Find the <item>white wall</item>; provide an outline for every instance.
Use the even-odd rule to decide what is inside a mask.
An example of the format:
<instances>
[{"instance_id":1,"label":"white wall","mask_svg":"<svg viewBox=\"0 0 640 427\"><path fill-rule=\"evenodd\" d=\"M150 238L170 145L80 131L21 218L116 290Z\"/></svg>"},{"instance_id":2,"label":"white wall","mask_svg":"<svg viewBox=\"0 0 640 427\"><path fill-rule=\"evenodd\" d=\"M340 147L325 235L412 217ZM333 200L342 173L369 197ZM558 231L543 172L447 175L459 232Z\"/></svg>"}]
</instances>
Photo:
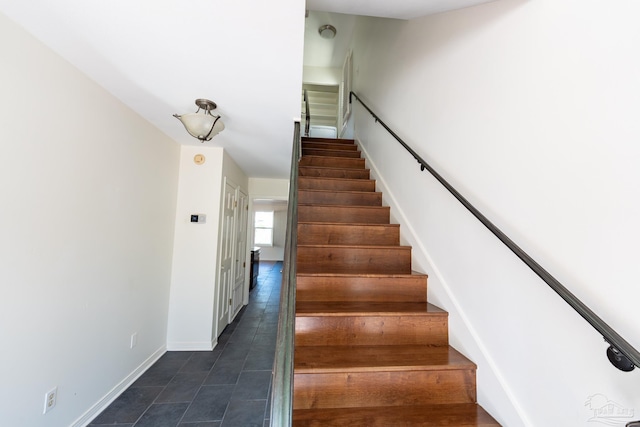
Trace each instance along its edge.
<instances>
[{"instance_id":1,"label":"white wall","mask_svg":"<svg viewBox=\"0 0 640 427\"><path fill-rule=\"evenodd\" d=\"M215 288L217 277L218 238L222 184L223 149L218 146L182 146L181 150L175 230L175 238L167 344L169 350L211 350L216 342L213 320L215 316L214 309ZM190 214L206 214L206 223L190 223ZM200 165L195 164L193 159L196 154L204 154L206 161Z\"/></svg>"},{"instance_id":2,"label":"white wall","mask_svg":"<svg viewBox=\"0 0 640 427\"><path fill-rule=\"evenodd\" d=\"M303 83L308 84L312 84L334 86L341 84L341 68L326 67L304 66L303 69Z\"/></svg>"},{"instance_id":3,"label":"white wall","mask_svg":"<svg viewBox=\"0 0 640 427\"><path fill-rule=\"evenodd\" d=\"M0 382L0 424L10 426L66 426L83 424L165 350L179 148L175 143L5 17L0 14L0 50L3 60L0 75L0 284L0 330L2 378ZM45 392L58 386L57 406L46 415L42 415ZM130 350L130 334L138 332L137 346Z\"/></svg>"},{"instance_id":4,"label":"white wall","mask_svg":"<svg viewBox=\"0 0 640 427\"><path fill-rule=\"evenodd\" d=\"M217 294L219 263L218 259L221 203L225 176L248 193L248 179L232 158L227 155L222 148L210 145L181 147L179 186L176 214L175 237L167 345L169 350L211 350L217 342L215 323L217 316L215 302ZM206 223L190 223L190 214L206 214ZM204 154L205 162L199 166L193 162L195 154Z\"/></svg>"},{"instance_id":5,"label":"white wall","mask_svg":"<svg viewBox=\"0 0 640 427\"><path fill-rule=\"evenodd\" d=\"M636 316L640 290L636 284L636 257L640 231L638 194L640 146L640 124L636 117L640 107L640 28L637 24L640 4L631 1L587 2L576 0L506 0L411 21L360 19L353 50L355 91L395 130L485 214L636 347L640 349L640 325ZM584 426L594 414L586 402L597 393L640 415L639 370L623 374L608 363L602 338L432 179L360 106L354 106L356 131L396 219L403 224L403 239L414 246L415 265L430 275L429 299L450 311L452 343L478 364L479 401L506 426Z\"/></svg>"}]
</instances>

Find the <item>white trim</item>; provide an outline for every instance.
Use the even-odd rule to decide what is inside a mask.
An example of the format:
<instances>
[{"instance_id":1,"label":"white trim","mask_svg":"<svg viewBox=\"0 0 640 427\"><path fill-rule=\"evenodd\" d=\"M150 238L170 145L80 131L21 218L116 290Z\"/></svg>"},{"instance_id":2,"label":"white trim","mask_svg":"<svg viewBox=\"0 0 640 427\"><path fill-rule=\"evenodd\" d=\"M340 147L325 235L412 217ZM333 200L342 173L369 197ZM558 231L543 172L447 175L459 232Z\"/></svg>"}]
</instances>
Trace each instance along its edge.
<instances>
[{"instance_id":1,"label":"white trim","mask_svg":"<svg viewBox=\"0 0 640 427\"><path fill-rule=\"evenodd\" d=\"M349 101L350 93L352 85L352 52L350 49L346 54L342 69L342 76L339 91L339 128L340 126L339 135L342 137L345 133L348 120L351 114L351 104Z\"/></svg>"},{"instance_id":2,"label":"white trim","mask_svg":"<svg viewBox=\"0 0 640 427\"><path fill-rule=\"evenodd\" d=\"M217 338L209 342L167 342L167 351L210 351L214 349L217 345Z\"/></svg>"},{"instance_id":3,"label":"white trim","mask_svg":"<svg viewBox=\"0 0 640 427\"><path fill-rule=\"evenodd\" d=\"M71 427L85 427L112 403L145 372L167 351L166 347L163 345L144 361L132 372L113 388L73 423L72 422Z\"/></svg>"},{"instance_id":4,"label":"white trim","mask_svg":"<svg viewBox=\"0 0 640 427\"><path fill-rule=\"evenodd\" d=\"M515 396L483 341L464 311L441 272L437 267L429 253L423 245L399 204L375 164L368 155L367 151L360 141L356 141L369 168L376 180L377 191L382 192L394 212L404 234L411 243L413 256L420 255L431 269L430 275L436 276L441 284L443 289L453 305L452 309L447 307L441 307L449 311L454 311L459 315L462 322L477 346L488 366L502 388L507 398L525 426L534 426Z\"/></svg>"}]
</instances>

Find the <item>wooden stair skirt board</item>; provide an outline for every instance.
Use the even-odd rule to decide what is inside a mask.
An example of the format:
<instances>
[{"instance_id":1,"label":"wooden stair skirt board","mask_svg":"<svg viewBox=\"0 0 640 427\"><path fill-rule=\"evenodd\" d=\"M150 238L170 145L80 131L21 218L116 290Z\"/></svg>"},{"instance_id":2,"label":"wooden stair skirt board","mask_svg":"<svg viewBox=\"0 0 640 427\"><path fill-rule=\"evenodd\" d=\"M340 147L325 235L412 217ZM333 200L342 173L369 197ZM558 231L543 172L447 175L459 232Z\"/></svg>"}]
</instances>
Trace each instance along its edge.
<instances>
[{"instance_id":1,"label":"wooden stair skirt board","mask_svg":"<svg viewBox=\"0 0 640 427\"><path fill-rule=\"evenodd\" d=\"M353 140L303 138L303 155L300 161L299 178L296 321L295 328L293 426L426 426L500 426L476 401L476 365L448 345L448 313L427 302L427 275L411 271L411 248L400 244L399 226L390 222L389 207L382 206L382 194L375 192L375 185Z\"/></svg>"}]
</instances>

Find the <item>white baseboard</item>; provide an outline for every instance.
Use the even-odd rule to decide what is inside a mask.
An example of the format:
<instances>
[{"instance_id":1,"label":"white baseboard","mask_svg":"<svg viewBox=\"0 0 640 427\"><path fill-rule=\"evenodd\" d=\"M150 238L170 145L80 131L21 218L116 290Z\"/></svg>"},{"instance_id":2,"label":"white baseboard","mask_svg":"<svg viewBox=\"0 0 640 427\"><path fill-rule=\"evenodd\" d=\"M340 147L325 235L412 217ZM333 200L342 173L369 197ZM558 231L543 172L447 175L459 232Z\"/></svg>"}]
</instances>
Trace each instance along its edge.
<instances>
[{"instance_id":1,"label":"white baseboard","mask_svg":"<svg viewBox=\"0 0 640 427\"><path fill-rule=\"evenodd\" d=\"M217 345L217 339L207 342L167 342L167 351L210 351L214 349Z\"/></svg>"},{"instance_id":2,"label":"white baseboard","mask_svg":"<svg viewBox=\"0 0 640 427\"><path fill-rule=\"evenodd\" d=\"M97 416L104 410L130 386L150 367L166 352L166 347L162 346L157 350L111 390L101 399L97 402L70 426L74 427L85 427Z\"/></svg>"}]
</instances>

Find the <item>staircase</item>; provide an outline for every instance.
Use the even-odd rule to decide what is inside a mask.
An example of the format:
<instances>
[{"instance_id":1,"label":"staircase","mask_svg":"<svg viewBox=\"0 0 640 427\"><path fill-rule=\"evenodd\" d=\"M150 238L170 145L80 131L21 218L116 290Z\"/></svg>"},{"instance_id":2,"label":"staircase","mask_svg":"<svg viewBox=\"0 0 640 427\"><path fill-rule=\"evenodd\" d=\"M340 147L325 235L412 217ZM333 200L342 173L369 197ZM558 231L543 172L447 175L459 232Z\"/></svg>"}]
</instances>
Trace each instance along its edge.
<instances>
[{"instance_id":1,"label":"staircase","mask_svg":"<svg viewBox=\"0 0 640 427\"><path fill-rule=\"evenodd\" d=\"M326 86L309 84L305 83L302 90L307 90L308 100L309 98L310 122L310 126L328 126L337 128L338 122L339 86ZM302 98L302 115L304 116L306 111L304 101Z\"/></svg>"},{"instance_id":2,"label":"staircase","mask_svg":"<svg viewBox=\"0 0 640 427\"><path fill-rule=\"evenodd\" d=\"M389 207L382 206L382 200L353 140L303 138L302 155L299 165L297 283L294 368L293 426L457 426L500 426L497 422L476 403L476 365L448 345L448 313L426 302L427 276L411 271L411 247L400 246L399 225L391 224Z\"/></svg>"}]
</instances>

